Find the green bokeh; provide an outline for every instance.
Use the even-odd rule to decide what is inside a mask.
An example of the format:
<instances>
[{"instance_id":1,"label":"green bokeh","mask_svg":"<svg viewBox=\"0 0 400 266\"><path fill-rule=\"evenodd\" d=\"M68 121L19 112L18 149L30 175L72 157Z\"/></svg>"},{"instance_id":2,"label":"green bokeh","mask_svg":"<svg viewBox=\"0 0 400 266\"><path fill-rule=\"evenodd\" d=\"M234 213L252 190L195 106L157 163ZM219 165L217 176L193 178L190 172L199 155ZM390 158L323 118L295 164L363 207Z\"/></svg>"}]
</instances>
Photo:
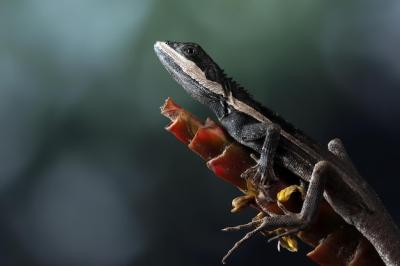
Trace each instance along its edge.
<instances>
[{"instance_id":1,"label":"green bokeh","mask_svg":"<svg viewBox=\"0 0 400 266\"><path fill-rule=\"evenodd\" d=\"M153 43L158 40L194 41L201 44L225 70L262 102L323 143L339 135L347 142L361 168L379 192L387 191L378 174L392 177L396 167L390 165L399 158L389 147L399 145L397 138L399 110L399 79L398 46L400 38L398 27L400 9L397 2L351 1L328 2L313 0L290 1L186 0L57 1L47 0L19 1L8 0L0 2L0 189L1 203L0 234L4 236L0 241L0 263L6 265L217 265L224 253L241 234L221 234L218 229L227 225L246 222L252 213L229 215L230 200L239 193L212 176L202 161L162 130L168 121L159 114L159 107L168 96L202 118L212 115L207 109L190 99L163 69L153 52ZM303 254L278 253L273 246L260 239L249 242L232 260L231 265L265 265L267 257L270 265L295 263L309 265ZM386 155L378 162L367 154L371 150ZM395 188L385 194L385 202L395 202ZM377 144L366 146L373 139ZM384 143L377 140L384 136Z\"/></svg>"}]
</instances>

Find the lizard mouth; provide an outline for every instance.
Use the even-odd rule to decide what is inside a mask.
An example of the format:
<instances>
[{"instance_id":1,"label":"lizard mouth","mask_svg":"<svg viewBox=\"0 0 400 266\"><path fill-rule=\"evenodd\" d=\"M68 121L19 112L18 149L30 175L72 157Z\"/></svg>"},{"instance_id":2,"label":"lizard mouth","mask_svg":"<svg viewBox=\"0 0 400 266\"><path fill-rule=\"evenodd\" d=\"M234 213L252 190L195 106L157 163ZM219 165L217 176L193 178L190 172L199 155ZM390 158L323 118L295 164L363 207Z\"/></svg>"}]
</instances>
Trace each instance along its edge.
<instances>
[{"instance_id":1,"label":"lizard mouth","mask_svg":"<svg viewBox=\"0 0 400 266\"><path fill-rule=\"evenodd\" d=\"M166 43L164 42L157 41L154 46L154 49L157 56L164 67L168 72L178 83L182 85L182 81L189 79L191 79L191 77L185 73L182 69L165 50L163 47L165 47Z\"/></svg>"}]
</instances>

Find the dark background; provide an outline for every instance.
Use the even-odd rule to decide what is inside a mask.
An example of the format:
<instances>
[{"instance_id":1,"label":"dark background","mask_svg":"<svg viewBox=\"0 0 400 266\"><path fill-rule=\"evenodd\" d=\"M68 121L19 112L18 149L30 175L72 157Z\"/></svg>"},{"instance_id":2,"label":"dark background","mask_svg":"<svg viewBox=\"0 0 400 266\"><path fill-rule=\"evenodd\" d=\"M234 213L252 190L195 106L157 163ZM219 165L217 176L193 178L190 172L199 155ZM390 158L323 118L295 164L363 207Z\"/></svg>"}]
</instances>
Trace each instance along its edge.
<instances>
[{"instance_id":1,"label":"dark background","mask_svg":"<svg viewBox=\"0 0 400 266\"><path fill-rule=\"evenodd\" d=\"M243 234L220 232L222 227L246 222L254 214L250 211L237 215L229 214L230 200L240 192L213 176L200 158L190 152L163 129L168 121L159 114L159 107L168 95L202 118L211 115L206 108L194 102L169 76L158 61L153 51L154 41L167 39L198 42L233 76L257 98L322 143L336 137L342 138L358 169L377 191L396 220L400 221L398 197L399 186L400 110L400 1L351 0L330 2L317 0L281 1L223 0L191 1L185 0L107 1L1 0L0 9L0 265L219 265L221 257ZM277 252L275 244L267 244L265 237L256 237L241 248L229 261L229 265L310 265L305 255L308 248L303 246L299 253Z\"/></svg>"}]
</instances>

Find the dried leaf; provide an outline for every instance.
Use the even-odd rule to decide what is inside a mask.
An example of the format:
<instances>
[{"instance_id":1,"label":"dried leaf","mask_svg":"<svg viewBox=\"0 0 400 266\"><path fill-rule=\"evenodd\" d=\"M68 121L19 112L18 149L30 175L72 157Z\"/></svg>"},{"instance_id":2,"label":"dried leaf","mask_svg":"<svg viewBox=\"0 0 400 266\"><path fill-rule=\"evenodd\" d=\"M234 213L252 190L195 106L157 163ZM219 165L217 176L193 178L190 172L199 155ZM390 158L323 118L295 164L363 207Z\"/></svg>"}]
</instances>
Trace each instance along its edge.
<instances>
[{"instance_id":1,"label":"dried leaf","mask_svg":"<svg viewBox=\"0 0 400 266\"><path fill-rule=\"evenodd\" d=\"M291 252L297 252L298 250L298 245L297 241L294 237L290 236L284 236L279 239L279 245L284 248Z\"/></svg>"},{"instance_id":2,"label":"dried leaf","mask_svg":"<svg viewBox=\"0 0 400 266\"><path fill-rule=\"evenodd\" d=\"M301 193L302 197L303 198L304 198L305 192L303 187L296 185L292 185L285 188L277 193L277 200L282 203L285 202L287 202L290 198L292 194L297 192Z\"/></svg>"}]
</instances>

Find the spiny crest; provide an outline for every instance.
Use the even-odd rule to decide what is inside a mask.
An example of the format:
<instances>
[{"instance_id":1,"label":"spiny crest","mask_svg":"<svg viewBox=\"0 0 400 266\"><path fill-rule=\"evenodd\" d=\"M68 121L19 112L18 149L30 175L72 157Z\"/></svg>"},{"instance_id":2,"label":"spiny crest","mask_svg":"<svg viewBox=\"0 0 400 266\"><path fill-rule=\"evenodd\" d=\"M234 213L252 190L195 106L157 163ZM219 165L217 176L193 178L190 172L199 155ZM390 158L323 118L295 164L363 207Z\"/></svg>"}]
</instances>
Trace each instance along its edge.
<instances>
[{"instance_id":1,"label":"spiny crest","mask_svg":"<svg viewBox=\"0 0 400 266\"><path fill-rule=\"evenodd\" d=\"M241 97L249 99L253 99L252 95L242 86L231 77L226 74L223 68L221 71L223 76L223 80L222 84L224 88L225 89L231 91L235 97L241 96Z\"/></svg>"}]
</instances>

